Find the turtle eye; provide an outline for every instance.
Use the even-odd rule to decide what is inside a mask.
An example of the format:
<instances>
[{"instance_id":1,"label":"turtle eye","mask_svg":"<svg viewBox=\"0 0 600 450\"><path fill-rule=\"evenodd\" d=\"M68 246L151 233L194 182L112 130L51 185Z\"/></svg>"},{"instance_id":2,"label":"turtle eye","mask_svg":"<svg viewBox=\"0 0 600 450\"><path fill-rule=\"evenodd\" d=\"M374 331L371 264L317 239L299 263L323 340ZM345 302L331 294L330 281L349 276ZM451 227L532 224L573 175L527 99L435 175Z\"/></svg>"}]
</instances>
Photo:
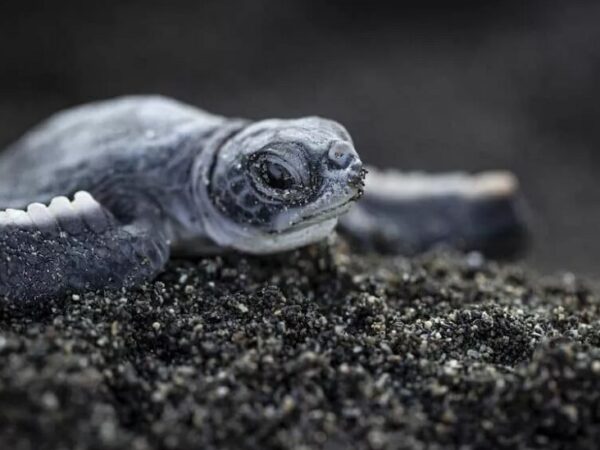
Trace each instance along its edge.
<instances>
[{"instance_id":1,"label":"turtle eye","mask_svg":"<svg viewBox=\"0 0 600 450\"><path fill-rule=\"evenodd\" d=\"M249 159L249 172L254 188L262 195L274 201L290 201L300 199L305 193L310 181L307 164L304 160L301 152L296 149L292 151L287 147L280 148L272 146L268 149L251 155Z\"/></svg>"},{"instance_id":2,"label":"turtle eye","mask_svg":"<svg viewBox=\"0 0 600 450\"><path fill-rule=\"evenodd\" d=\"M271 161L267 161L262 164L261 171L261 176L264 182L271 188L281 190L289 189L293 188L296 183L294 178L290 172L281 164Z\"/></svg>"}]
</instances>

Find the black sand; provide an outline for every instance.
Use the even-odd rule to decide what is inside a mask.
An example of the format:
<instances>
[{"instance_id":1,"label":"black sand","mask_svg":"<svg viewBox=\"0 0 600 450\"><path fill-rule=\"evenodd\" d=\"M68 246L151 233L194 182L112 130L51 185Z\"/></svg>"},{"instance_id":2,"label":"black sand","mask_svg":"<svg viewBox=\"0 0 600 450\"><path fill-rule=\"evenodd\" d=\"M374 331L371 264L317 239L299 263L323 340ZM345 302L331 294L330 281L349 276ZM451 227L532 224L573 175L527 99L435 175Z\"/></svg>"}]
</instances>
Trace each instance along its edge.
<instances>
[{"instance_id":1,"label":"black sand","mask_svg":"<svg viewBox=\"0 0 600 450\"><path fill-rule=\"evenodd\" d=\"M231 256L194 262L173 262L165 274L143 290L106 295L88 294L32 306L0 302L0 449L170 448L469 448L597 448L600 437L600 299L571 275L545 282L516 267L482 263L478 256L432 255L412 260L357 256L339 248L317 247L267 259Z\"/></svg>"}]
</instances>

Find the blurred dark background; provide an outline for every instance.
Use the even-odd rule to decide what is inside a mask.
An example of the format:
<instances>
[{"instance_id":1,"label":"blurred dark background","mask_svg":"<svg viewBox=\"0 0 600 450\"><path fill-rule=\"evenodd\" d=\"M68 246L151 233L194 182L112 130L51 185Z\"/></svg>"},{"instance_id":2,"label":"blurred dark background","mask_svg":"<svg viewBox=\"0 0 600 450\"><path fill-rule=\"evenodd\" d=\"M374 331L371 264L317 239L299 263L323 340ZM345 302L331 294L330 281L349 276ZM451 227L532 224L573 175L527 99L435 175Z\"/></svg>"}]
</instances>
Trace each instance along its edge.
<instances>
[{"instance_id":1,"label":"blurred dark background","mask_svg":"<svg viewBox=\"0 0 600 450\"><path fill-rule=\"evenodd\" d=\"M564 269L599 277L600 222L600 3L592 1L446 1L382 2L253 0L249 1L202 1L34 2L5 0L0 8L0 146L4 146L42 118L60 108L101 98L134 93L160 93L173 96L217 113L254 118L316 114L337 119L348 127L365 162L379 165L427 171L513 169L521 179L534 226L535 243L528 260L544 273Z\"/></svg>"}]
</instances>

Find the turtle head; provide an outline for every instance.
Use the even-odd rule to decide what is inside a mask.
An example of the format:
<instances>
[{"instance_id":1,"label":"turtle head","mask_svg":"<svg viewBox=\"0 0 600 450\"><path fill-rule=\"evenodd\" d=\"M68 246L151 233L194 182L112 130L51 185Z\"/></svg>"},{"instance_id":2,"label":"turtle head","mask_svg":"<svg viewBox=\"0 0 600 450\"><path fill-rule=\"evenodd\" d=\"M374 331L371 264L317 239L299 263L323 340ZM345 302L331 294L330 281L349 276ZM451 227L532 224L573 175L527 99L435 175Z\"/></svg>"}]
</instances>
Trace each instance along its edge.
<instances>
[{"instance_id":1,"label":"turtle head","mask_svg":"<svg viewBox=\"0 0 600 450\"><path fill-rule=\"evenodd\" d=\"M207 194L214 211L209 220L208 235L220 244L253 253L271 253L296 247L320 240L328 235L337 223L337 218L349 209L362 193L364 173L360 159L346 130L336 122L316 117L309 117L295 120L267 120L251 124L225 142L215 155L208 178Z\"/></svg>"}]
</instances>

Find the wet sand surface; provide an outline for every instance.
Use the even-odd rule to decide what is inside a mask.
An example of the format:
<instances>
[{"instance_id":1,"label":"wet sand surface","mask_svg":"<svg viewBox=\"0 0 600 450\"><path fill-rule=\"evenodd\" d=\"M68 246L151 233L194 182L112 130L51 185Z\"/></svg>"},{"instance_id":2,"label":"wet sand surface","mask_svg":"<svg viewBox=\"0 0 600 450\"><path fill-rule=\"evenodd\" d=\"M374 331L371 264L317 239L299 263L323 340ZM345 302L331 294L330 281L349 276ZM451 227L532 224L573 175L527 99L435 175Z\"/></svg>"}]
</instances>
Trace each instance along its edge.
<instances>
[{"instance_id":1,"label":"wet sand surface","mask_svg":"<svg viewBox=\"0 0 600 450\"><path fill-rule=\"evenodd\" d=\"M590 287L570 274L545 280L518 267L485 262L479 255L433 254L410 260L353 254L340 243L329 243L271 258L251 258L235 255L192 261L174 261L160 278L142 289L115 293L90 293L43 303L0 302L0 449L290 448L298 449L393 448L596 448L600 435L600 298Z\"/></svg>"}]
</instances>

